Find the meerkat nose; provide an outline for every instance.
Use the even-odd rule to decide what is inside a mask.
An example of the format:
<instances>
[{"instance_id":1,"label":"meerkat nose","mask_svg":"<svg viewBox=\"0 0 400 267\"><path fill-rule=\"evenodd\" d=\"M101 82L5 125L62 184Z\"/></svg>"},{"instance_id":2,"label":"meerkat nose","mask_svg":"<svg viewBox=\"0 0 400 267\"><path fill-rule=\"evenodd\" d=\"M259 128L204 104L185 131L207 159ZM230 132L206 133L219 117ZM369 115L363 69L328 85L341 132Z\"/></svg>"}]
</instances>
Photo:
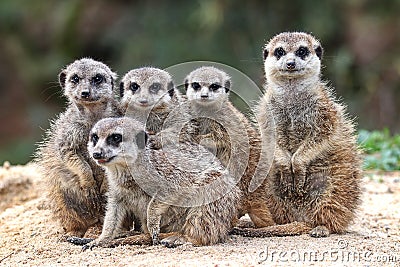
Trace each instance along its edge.
<instances>
[{"instance_id":1,"label":"meerkat nose","mask_svg":"<svg viewBox=\"0 0 400 267\"><path fill-rule=\"evenodd\" d=\"M82 91L84 92L81 92L81 97L86 99L90 97L90 92L86 91Z\"/></svg>"},{"instance_id":2,"label":"meerkat nose","mask_svg":"<svg viewBox=\"0 0 400 267\"><path fill-rule=\"evenodd\" d=\"M102 157L102 153L98 152L94 152L92 155L94 159L101 159Z\"/></svg>"},{"instance_id":3,"label":"meerkat nose","mask_svg":"<svg viewBox=\"0 0 400 267\"><path fill-rule=\"evenodd\" d=\"M140 98L142 99L139 99L139 103L143 104L147 104L148 102L148 100L144 98Z\"/></svg>"},{"instance_id":4,"label":"meerkat nose","mask_svg":"<svg viewBox=\"0 0 400 267\"><path fill-rule=\"evenodd\" d=\"M291 70L295 69L296 65L294 61L290 61L286 63L286 66L287 70Z\"/></svg>"},{"instance_id":5,"label":"meerkat nose","mask_svg":"<svg viewBox=\"0 0 400 267\"><path fill-rule=\"evenodd\" d=\"M208 98L209 97L208 90L207 88L203 88L201 91L201 95L200 93L201 98Z\"/></svg>"}]
</instances>

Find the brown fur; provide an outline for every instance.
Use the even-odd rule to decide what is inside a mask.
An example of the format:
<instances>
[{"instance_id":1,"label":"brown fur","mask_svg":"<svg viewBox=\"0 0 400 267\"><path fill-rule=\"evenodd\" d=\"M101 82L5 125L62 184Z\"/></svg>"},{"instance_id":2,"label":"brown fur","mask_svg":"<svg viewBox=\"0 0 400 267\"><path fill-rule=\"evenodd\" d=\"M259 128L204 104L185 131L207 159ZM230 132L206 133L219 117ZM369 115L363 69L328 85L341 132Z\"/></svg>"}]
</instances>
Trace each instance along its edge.
<instances>
[{"instance_id":1,"label":"brown fur","mask_svg":"<svg viewBox=\"0 0 400 267\"><path fill-rule=\"evenodd\" d=\"M276 144L274 163L267 178L268 184L265 193L269 210L278 225L261 229L234 229L234 233L249 236L290 235L310 232L310 236L319 237L326 236L332 233L343 233L354 218L356 210L360 203L361 162L352 121L348 119L343 106L336 101L330 89L319 79L321 48L318 41L310 35L302 33L283 33L273 38L266 47L266 56L265 68L267 81L265 94L258 108L258 117L263 133L275 126ZM303 60L296 56L299 46L306 46L309 50L309 55ZM279 60L273 53L282 46L286 54ZM295 71L285 70L286 63L293 60L296 66Z\"/></svg>"},{"instance_id":2,"label":"brown fur","mask_svg":"<svg viewBox=\"0 0 400 267\"><path fill-rule=\"evenodd\" d=\"M59 115L57 119L53 121L44 141L39 147L36 159L43 175L47 179L48 189L48 197L53 213L69 236L83 236L89 227L102 222L104 216L105 198L104 194L107 188L104 170L99 167L90 157L87 151L88 136L91 128L97 121L104 117L114 116L116 112L116 105L113 98L115 94L113 86L116 75L105 64L85 58L76 61L65 68L59 75L60 83L69 102L67 110ZM93 79L96 74L101 74L104 80L96 85ZM75 74L78 78L76 85L72 80ZM83 92L89 93L88 97L83 97Z\"/></svg>"}]
</instances>

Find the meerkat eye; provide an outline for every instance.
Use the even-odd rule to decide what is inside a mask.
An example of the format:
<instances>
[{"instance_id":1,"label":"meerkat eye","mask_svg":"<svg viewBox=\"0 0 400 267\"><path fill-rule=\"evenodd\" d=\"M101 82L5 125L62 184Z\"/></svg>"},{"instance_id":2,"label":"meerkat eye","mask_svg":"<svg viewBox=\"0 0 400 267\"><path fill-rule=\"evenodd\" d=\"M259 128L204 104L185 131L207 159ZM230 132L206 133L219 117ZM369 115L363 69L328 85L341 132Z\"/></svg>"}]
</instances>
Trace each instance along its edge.
<instances>
[{"instance_id":1,"label":"meerkat eye","mask_svg":"<svg viewBox=\"0 0 400 267\"><path fill-rule=\"evenodd\" d=\"M77 74L76 74L72 76L70 80L71 80L72 83L77 84L79 83L80 79Z\"/></svg>"},{"instance_id":2,"label":"meerkat eye","mask_svg":"<svg viewBox=\"0 0 400 267\"><path fill-rule=\"evenodd\" d=\"M104 80L105 79L103 75L99 74L96 74L92 79L92 84L93 82L96 86L97 85L101 84Z\"/></svg>"},{"instance_id":3,"label":"meerkat eye","mask_svg":"<svg viewBox=\"0 0 400 267\"><path fill-rule=\"evenodd\" d=\"M122 135L120 134L111 134L111 135L107 137L106 141L108 145L111 145L116 147L119 146L119 145L122 141Z\"/></svg>"},{"instance_id":4,"label":"meerkat eye","mask_svg":"<svg viewBox=\"0 0 400 267\"><path fill-rule=\"evenodd\" d=\"M301 46L295 53L295 55L303 59L308 56L310 52L308 48L306 47Z\"/></svg>"},{"instance_id":5,"label":"meerkat eye","mask_svg":"<svg viewBox=\"0 0 400 267\"><path fill-rule=\"evenodd\" d=\"M134 82L130 84L130 91L131 89L134 94L140 87L137 83L136 83Z\"/></svg>"},{"instance_id":6,"label":"meerkat eye","mask_svg":"<svg viewBox=\"0 0 400 267\"><path fill-rule=\"evenodd\" d=\"M98 135L94 133L94 134L91 135L91 140L94 146L96 146L97 143L99 139Z\"/></svg>"},{"instance_id":7,"label":"meerkat eye","mask_svg":"<svg viewBox=\"0 0 400 267\"><path fill-rule=\"evenodd\" d=\"M217 91L220 87L221 89L221 85L213 83L213 84L210 85L209 88L210 89L213 91Z\"/></svg>"},{"instance_id":8,"label":"meerkat eye","mask_svg":"<svg viewBox=\"0 0 400 267\"><path fill-rule=\"evenodd\" d=\"M161 88L161 84L159 83L153 83L149 88L150 93L156 94Z\"/></svg>"},{"instance_id":9,"label":"meerkat eye","mask_svg":"<svg viewBox=\"0 0 400 267\"><path fill-rule=\"evenodd\" d=\"M195 82L194 81L191 85L194 90L196 91L200 89L201 87L199 83Z\"/></svg>"},{"instance_id":10,"label":"meerkat eye","mask_svg":"<svg viewBox=\"0 0 400 267\"><path fill-rule=\"evenodd\" d=\"M277 48L274 50L274 56L278 59L279 59L283 56L287 54L286 53L285 50L281 47Z\"/></svg>"}]
</instances>

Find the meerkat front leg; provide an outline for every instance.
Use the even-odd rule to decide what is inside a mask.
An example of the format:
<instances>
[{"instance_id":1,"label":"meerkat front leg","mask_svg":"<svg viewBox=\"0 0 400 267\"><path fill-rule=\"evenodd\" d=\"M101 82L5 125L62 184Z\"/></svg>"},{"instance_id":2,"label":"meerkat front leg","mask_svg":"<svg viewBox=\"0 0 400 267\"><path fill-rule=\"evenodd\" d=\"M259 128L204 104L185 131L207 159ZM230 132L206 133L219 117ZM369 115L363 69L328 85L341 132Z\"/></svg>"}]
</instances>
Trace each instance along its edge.
<instances>
[{"instance_id":1,"label":"meerkat front leg","mask_svg":"<svg viewBox=\"0 0 400 267\"><path fill-rule=\"evenodd\" d=\"M108 199L106 214L105 215L103 227L101 235L93 241L83 246L82 250L91 249L94 247L107 247L112 244L112 240L120 235L124 230L123 224L127 213L125 207L124 209L123 204L119 202L117 197L111 195Z\"/></svg>"},{"instance_id":2,"label":"meerkat front leg","mask_svg":"<svg viewBox=\"0 0 400 267\"><path fill-rule=\"evenodd\" d=\"M87 189L91 188L96 185L92 170L89 164L85 161L83 157L77 153L73 151L60 151L63 160L69 169L79 177L79 182L82 189Z\"/></svg>"},{"instance_id":3,"label":"meerkat front leg","mask_svg":"<svg viewBox=\"0 0 400 267\"><path fill-rule=\"evenodd\" d=\"M147 226L148 230L151 235L153 243L153 245L158 245L159 243L160 224L161 220L161 216L168 210L169 206L169 205L160 201L156 199L156 194L149 203L148 205L147 212Z\"/></svg>"},{"instance_id":4,"label":"meerkat front leg","mask_svg":"<svg viewBox=\"0 0 400 267\"><path fill-rule=\"evenodd\" d=\"M99 191L94 177L93 172L89 164L84 160L83 156L80 155L72 151L70 151L63 153L61 150L62 158L69 169L78 176L80 187L83 191L86 198L91 200L91 205L96 208L101 208L102 202L100 198Z\"/></svg>"},{"instance_id":5,"label":"meerkat front leg","mask_svg":"<svg viewBox=\"0 0 400 267\"><path fill-rule=\"evenodd\" d=\"M281 175L281 183L285 184L291 187L294 187L293 183L294 183L292 174L291 163L291 155L289 151L283 149L278 146L275 149L274 157L274 161L277 169L280 171Z\"/></svg>"},{"instance_id":6,"label":"meerkat front leg","mask_svg":"<svg viewBox=\"0 0 400 267\"><path fill-rule=\"evenodd\" d=\"M331 138L327 138L317 143L310 141L306 140L296 151L291 158L291 165L293 173L297 191L302 191L306 180L306 171L308 164L318 157L320 155L324 153L330 149L331 145L330 145L332 141Z\"/></svg>"}]
</instances>

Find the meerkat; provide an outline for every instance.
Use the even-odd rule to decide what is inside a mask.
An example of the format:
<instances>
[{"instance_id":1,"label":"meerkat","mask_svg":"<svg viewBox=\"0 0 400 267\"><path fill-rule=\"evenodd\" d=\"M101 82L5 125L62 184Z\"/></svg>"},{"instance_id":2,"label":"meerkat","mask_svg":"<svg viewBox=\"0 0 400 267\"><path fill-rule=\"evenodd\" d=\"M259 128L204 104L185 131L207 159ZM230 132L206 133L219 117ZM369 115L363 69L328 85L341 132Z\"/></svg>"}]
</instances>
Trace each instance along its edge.
<instances>
[{"instance_id":1,"label":"meerkat","mask_svg":"<svg viewBox=\"0 0 400 267\"><path fill-rule=\"evenodd\" d=\"M148 135L143 124L132 118L123 117L101 119L92 129L88 146L89 153L95 161L106 169L109 187L107 207L102 233L97 239L85 245L84 249L99 246L106 247L115 245L114 239L121 233L122 224L126 215L133 214L141 221L142 231L151 236L154 245L159 243L158 235L160 231L170 234L160 242L165 246L172 247L189 242L197 246L214 244L225 240L232 226L232 220L236 215L237 206L240 198L240 190L236 187L233 179L215 157L204 148L194 148L194 145L188 144L175 150L167 150L151 149L147 144ZM174 162L186 161L185 165L177 167ZM148 238L144 238L144 242L148 243Z\"/></svg>"},{"instance_id":2,"label":"meerkat","mask_svg":"<svg viewBox=\"0 0 400 267\"><path fill-rule=\"evenodd\" d=\"M163 70L151 67L144 67L142 68L134 69L125 74L120 83L120 102L121 110L125 111L125 116L133 118L138 120L146 125L146 130L151 134L159 133L163 128L164 121L172 109L179 104L181 97L179 91L175 89L174 83L170 74Z\"/></svg>"},{"instance_id":3,"label":"meerkat","mask_svg":"<svg viewBox=\"0 0 400 267\"><path fill-rule=\"evenodd\" d=\"M53 213L60 222L65 231L67 236L83 236L89 227L101 223L104 216L106 199L104 194L107 189L104 170L93 161L87 151L87 144L90 131L94 124L104 117L109 117L117 115L117 105L114 99L114 82L117 76L107 65L89 58L85 58L75 61L60 72L59 76L59 83L68 101L68 106L65 111L59 115L57 119L52 122L43 143L39 145L36 159L43 175L48 180L48 198Z\"/></svg>"},{"instance_id":4,"label":"meerkat","mask_svg":"<svg viewBox=\"0 0 400 267\"><path fill-rule=\"evenodd\" d=\"M216 156L235 178L242 192L241 206L238 213L239 217L248 213L253 223L258 227L265 227L273 224L272 218L268 211L264 198L264 194L260 194L263 190L265 183L262 183L256 191L252 192L249 191L249 185L255 173L260 156L261 146L260 136L257 130L253 127L248 119L238 110L233 105L229 100L229 93L231 89L231 79L228 74L217 68L209 66L205 66L194 70L186 77L184 82L186 91L187 101L183 104L187 107L178 114L169 116L173 118L184 116L186 123L180 132L180 136L191 136L184 139L204 146L215 153Z\"/></svg>"},{"instance_id":5,"label":"meerkat","mask_svg":"<svg viewBox=\"0 0 400 267\"><path fill-rule=\"evenodd\" d=\"M346 114L345 107L336 100L331 89L320 78L321 61L323 52L320 42L310 34L298 32L287 32L276 35L264 48L264 61L266 80L266 92L259 105L257 115L260 122L262 131L270 131L271 122L275 121L275 132L276 142L273 166L267 178L269 184L266 188L267 204L277 225L260 229L235 229L233 232L249 236L290 235L308 233L314 237L325 237L333 233L343 233L351 222L360 203L361 162L353 123Z\"/></svg>"}]
</instances>

